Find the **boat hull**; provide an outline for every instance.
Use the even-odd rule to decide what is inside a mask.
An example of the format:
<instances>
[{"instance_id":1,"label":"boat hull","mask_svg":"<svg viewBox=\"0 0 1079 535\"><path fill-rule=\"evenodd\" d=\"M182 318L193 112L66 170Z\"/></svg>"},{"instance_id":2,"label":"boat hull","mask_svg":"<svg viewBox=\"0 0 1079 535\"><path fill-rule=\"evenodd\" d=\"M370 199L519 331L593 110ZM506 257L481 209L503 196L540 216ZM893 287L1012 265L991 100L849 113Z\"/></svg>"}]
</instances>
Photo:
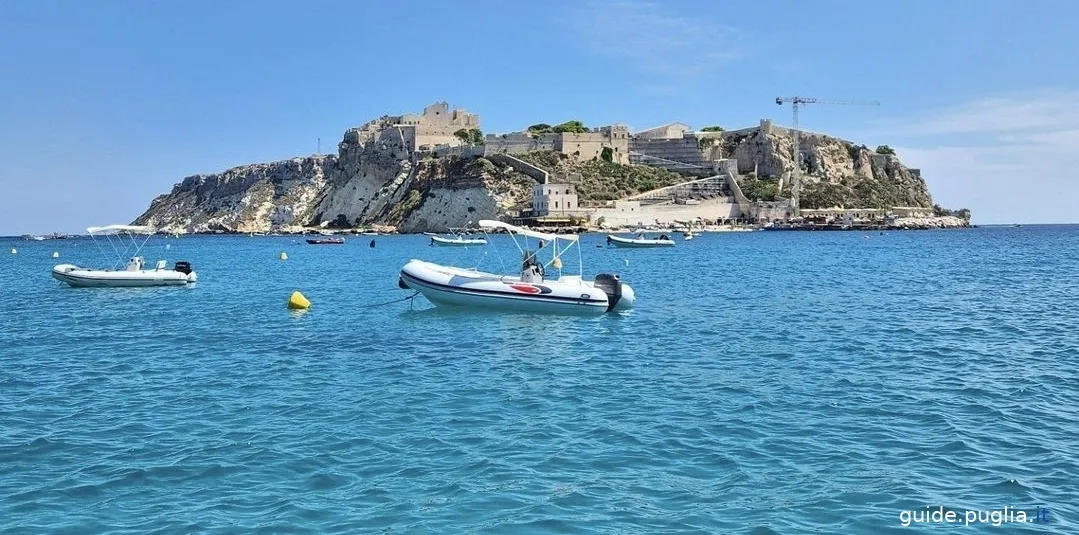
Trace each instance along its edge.
<instances>
[{"instance_id":1,"label":"boat hull","mask_svg":"<svg viewBox=\"0 0 1079 535\"><path fill-rule=\"evenodd\" d=\"M306 239L306 243L313 245L340 245L344 244L344 239L330 239Z\"/></svg>"},{"instance_id":2,"label":"boat hull","mask_svg":"<svg viewBox=\"0 0 1079 535\"><path fill-rule=\"evenodd\" d=\"M185 286L197 281L197 276L195 272L187 274L178 271L168 270L114 271L81 268L70 264L63 264L54 267L51 273L54 278L73 287L144 287L167 286Z\"/></svg>"},{"instance_id":3,"label":"boat hull","mask_svg":"<svg viewBox=\"0 0 1079 535\"><path fill-rule=\"evenodd\" d=\"M606 293L589 282L576 279L569 283L553 280L522 282L519 277L497 275L448 267L413 259L401 270L401 284L417 291L434 305L446 307L464 307L478 309L582 315L601 315L608 311L609 301ZM613 311L621 311L632 307L634 299L633 290L623 283L623 294Z\"/></svg>"},{"instance_id":4,"label":"boat hull","mask_svg":"<svg viewBox=\"0 0 1079 535\"><path fill-rule=\"evenodd\" d=\"M436 246L475 246L486 245L487 243L486 239L464 239L466 238L454 239L444 238L437 236L431 236L431 245Z\"/></svg>"},{"instance_id":5,"label":"boat hull","mask_svg":"<svg viewBox=\"0 0 1079 535\"><path fill-rule=\"evenodd\" d=\"M674 240L646 239L630 239L613 236L608 236L608 243L614 247L627 248L643 248L670 247L676 246Z\"/></svg>"}]
</instances>

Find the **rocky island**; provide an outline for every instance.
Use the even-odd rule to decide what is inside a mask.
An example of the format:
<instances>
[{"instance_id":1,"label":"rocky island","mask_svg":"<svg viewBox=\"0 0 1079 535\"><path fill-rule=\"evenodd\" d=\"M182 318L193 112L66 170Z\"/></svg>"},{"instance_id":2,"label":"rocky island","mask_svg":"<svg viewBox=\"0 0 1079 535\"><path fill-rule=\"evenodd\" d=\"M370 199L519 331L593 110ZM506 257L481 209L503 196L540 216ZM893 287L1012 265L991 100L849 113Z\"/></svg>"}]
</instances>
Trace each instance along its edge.
<instances>
[{"instance_id":1,"label":"rocky island","mask_svg":"<svg viewBox=\"0 0 1079 535\"><path fill-rule=\"evenodd\" d=\"M792 202L791 176L795 161L792 132L763 119L756 127L730 131L714 126L696 130L678 122L634 133L622 124L590 128L577 121L533 125L520 132L483 136L478 116L440 101L425 108L422 113L381 117L344 133L336 154L311 156L235 167L216 174L187 176L168 193L157 197L134 224L154 226L167 233L242 233L302 230L306 228L354 229L387 226L402 232L439 232L483 219L517 220L526 224L620 226L688 221L761 223L798 217L802 220L883 221L895 226L936 227L969 225L969 211L952 212L935 205L919 170L906 168L886 145L874 150L822 134L800 132L799 166L802 186L797 204Z\"/></svg>"}]
</instances>

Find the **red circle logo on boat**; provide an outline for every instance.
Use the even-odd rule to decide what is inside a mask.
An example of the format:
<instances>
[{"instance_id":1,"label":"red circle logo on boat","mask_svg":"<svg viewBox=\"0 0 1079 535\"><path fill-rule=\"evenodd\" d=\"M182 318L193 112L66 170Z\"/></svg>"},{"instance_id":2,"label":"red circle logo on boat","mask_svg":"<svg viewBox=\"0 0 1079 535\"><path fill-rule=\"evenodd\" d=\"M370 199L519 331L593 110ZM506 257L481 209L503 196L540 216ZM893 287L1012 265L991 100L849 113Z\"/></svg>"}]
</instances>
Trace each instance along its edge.
<instances>
[{"instance_id":1,"label":"red circle logo on boat","mask_svg":"<svg viewBox=\"0 0 1079 535\"><path fill-rule=\"evenodd\" d=\"M534 286L523 284L511 284L510 287L516 290L524 293L535 294L539 293L543 290Z\"/></svg>"}]
</instances>

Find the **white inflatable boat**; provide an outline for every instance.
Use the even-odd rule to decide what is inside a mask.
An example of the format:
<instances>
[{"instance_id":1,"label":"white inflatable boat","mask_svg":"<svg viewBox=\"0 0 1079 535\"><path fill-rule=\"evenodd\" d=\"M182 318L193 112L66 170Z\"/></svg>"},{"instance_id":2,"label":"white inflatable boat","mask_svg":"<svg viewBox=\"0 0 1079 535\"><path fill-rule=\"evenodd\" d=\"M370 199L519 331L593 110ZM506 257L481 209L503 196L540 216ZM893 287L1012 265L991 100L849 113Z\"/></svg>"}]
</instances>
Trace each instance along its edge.
<instances>
[{"instance_id":1,"label":"white inflatable boat","mask_svg":"<svg viewBox=\"0 0 1079 535\"><path fill-rule=\"evenodd\" d=\"M657 239L644 238L642 234L635 238L625 238L608 234L607 239L607 244L615 247L630 248L667 247L675 246L675 242L664 235Z\"/></svg>"},{"instance_id":2,"label":"white inflatable boat","mask_svg":"<svg viewBox=\"0 0 1079 535\"><path fill-rule=\"evenodd\" d=\"M135 256L130 257L123 269L97 269L80 267L72 264L61 264L54 267L51 273L52 277L73 287L137 287L160 286L182 286L197 282L197 274L193 271L189 262L177 261L170 270L165 260L159 260L153 269L144 269L144 258L136 255L154 231L152 228L126 225L111 225L104 227L91 227L86 230L96 242L98 236L105 236L120 258L133 247ZM135 239L135 235L146 235L141 244ZM129 243L124 241L123 236L130 238Z\"/></svg>"},{"instance_id":3,"label":"white inflatable boat","mask_svg":"<svg viewBox=\"0 0 1079 535\"><path fill-rule=\"evenodd\" d=\"M561 272L563 253L577 243L577 236L547 234L517 227L501 222L484 220L479 223L482 228L503 229L514 235L541 240L551 252L551 258L546 264L539 260L536 252L518 246L525 258L520 274L503 275L442 265L415 259L407 263L400 272L399 287L416 290L436 306L452 306L502 310L594 315L627 310L633 307L635 296L633 289L616 275L600 273L593 282L585 280L579 275L562 275L547 277L547 269ZM559 250L559 240L570 243Z\"/></svg>"},{"instance_id":4,"label":"white inflatable boat","mask_svg":"<svg viewBox=\"0 0 1079 535\"><path fill-rule=\"evenodd\" d=\"M431 238L430 246L472 246L487 245L487 240L483 238L475 238L467 237L472 234L468 226L461 228L450 228L449 233L452 237L444 237L431 233L427 233Z\"/></svg>"},{"instance_id":5,"label":"white inflatable boat","mask_svg":"<svg viewBox=\"0 0 1079 535\"><path fill-rule=\"evenodd\" d=\"M465 238L462 236L456 236L452 238L448 238L437 236L431 236L431 240L430 245L435 246L472 246L487 245L487 240L480 238Z\"/></svg>"}]
</instances>

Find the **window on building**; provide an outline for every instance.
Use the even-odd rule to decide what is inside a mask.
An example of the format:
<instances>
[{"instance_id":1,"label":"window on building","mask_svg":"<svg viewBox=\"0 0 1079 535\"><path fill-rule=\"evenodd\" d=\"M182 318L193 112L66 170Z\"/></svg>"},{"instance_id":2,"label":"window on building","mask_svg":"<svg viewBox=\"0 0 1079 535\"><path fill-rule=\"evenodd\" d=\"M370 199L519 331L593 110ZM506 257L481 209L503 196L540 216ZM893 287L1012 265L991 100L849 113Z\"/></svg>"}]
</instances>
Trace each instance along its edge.
<instances>
[{"instance_id":1,"label":"window on building","mask_svg":"<svg viewBox=\"0 0 1079 535\"><path fill-rule=\"evenodd\" d=\"M558 209L558 201L555 201L554 206L554 208Z\"/></svg>"},{"instance_id":2,"label":"window on building","mask_svg":"<svg viewBox=\"0 0 1079 535\"><path fill-rule=\"evenodd\" d=\"M568 201L567 200L566 207L568 209L572 209L572 202Z\"/></svg>"}]
</instances>

